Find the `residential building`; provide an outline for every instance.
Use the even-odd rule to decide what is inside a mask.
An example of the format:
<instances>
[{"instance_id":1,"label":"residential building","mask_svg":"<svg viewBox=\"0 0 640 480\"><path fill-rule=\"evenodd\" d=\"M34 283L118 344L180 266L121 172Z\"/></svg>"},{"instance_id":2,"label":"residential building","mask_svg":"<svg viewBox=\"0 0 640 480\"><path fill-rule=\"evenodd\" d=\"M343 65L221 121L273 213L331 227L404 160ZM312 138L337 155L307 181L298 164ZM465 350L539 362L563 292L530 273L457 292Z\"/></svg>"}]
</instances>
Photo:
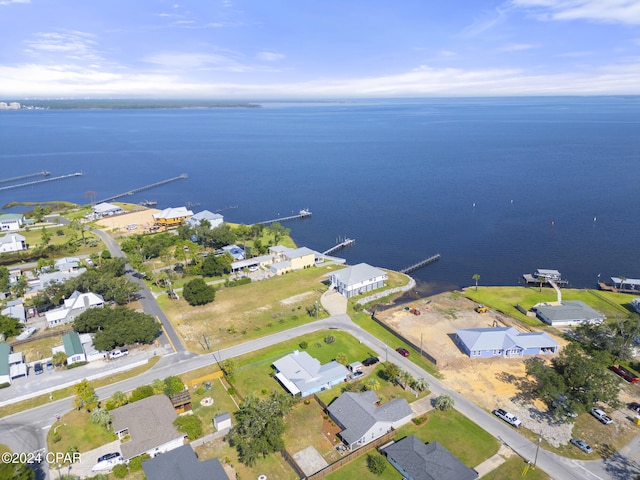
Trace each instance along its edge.
<instances>
[{"instance_id":1,"label":"residential building","mask_svg":"<svg viewBox=\"0 0 640 480\"><path fill-rule=\"evenodd\" d=\"M520 357L526 355L558 353L559 344L555 341L545 332L520 332L513 327L496 327L494 328L483 328L461 329L456 330L456 342L461 349L472 358L501 357Z\"/></svg>"},{"instance_id":2,"label":"residential building","mask_svg":"<svg viewBox=\"0 0 640 480\"><path fill-rule=\"evenodd\" d=\"M54 268L59 271L65 273L73 272L77 272L80 268L80 259L76 257L65 257L55 261Z\"/></svg>"},{"instance_id":3,"label":"residential building","mask_svg":"<svg viewBox=\"0 0 640 480\"><path fill-rule=\"evenodd\" d=\"M66 364L71 365L75 363L83 362L87 361L86 355L79 334L75 332L62 335L63 345L52 348L52 354L54 355L59 352L64 352L67 357Z\"/></svg>"},{"instance_id":4,"label":"residential building","mask_svg":"<svg viewBox=\"0 0 640 480\"><path fill-rule=\"evenodd\" d=\"M166 453L144 461L142 465L145 476L147 480L230 480L219 460L215 458L203 461L199 461L197 455L193 450L190 444L186 444L178 447Z\"/></svg>"},{"instance_id":5,"label":"residential building","mask_svg":"<svg viewBox=\"0 0 640 480\"><path fill-rule=\"evenodd\" d=\"M369 390L361 393L345 392L332 402L327 409L331 418L343 429L339 434L346 446L351 450L364 445L380 437L393 429L397 429L411 420L413 413L407 401L403 398L397 398L380 405L380 401L375 392Z\"/></svg>"},{"instance_id":6,"label":"residential building","mask_svg":"<svg viewBox=\"0 0 640 480\"><path fill-rule=\"evenodd\" d=\"M16 300L8 301L5 308L0 312L1 314L15 319L24 325L26 322L26 313L22 298Z\"/></svg>"},{"instance_id":7,"label":"residential building","mask_svg":"<svg viewBox=\"0 0 640 480\"><path fill-rule=\"evenodd\" d=\"M179 432L173 423L177 417L176 413L169 398L165 395L161 394L151 396L115 409L111 412L113 420L112 425L115 432L121 440L129 438L120 445L123 458L127 460L146 453L152 457L168 452L183 445L185 434Z\"/></svg>"},{"instance_id":8,"label":"residential building","mask_svg":"<svg viewBox=\"0 0 640 480\"><path fill-rule=\"evenodd\" d=\"M245 254L244 249L238 246L238 245L232 244L234 245L229 245L222 247L222 251L226 253L227 253L233 257L235 261L240 261L245 259Z\"/></svg>"},{"instance_id":9,"label":"residential building","mask_svg":"<svg viewBox=\"0 0 640 480\"><path fill-rule=\"evenodd\" d=\"M11 384L11 380L9 364L9 357L11 349L10 344L2 342L0 345L0 385Z\"/></svg>"},{"instance_id":10,"label":"residential building","mask_svg":"<svg viewBox=\"0 0 640 480\"><path fill-rule=\"evenodd\" d=\"M26 243L26 238L22 235L14 233L10 233L0 238L0 253L18 252L19 251L25 250L29 247Z\"/></svg>"},{"instance_id":11,"label":"residential building","mask_svg":"<svg viewBox=\"0 0 640 480\"><path fill-rule=\"evenodd\" d=\"M365 263L362 263L328 274L331 282L330 288L334 288L340 293L348 298L368 292L385 286L388 279L387 273L380 269L371 266Z\"/></svg>"},{"instance_id":12,"label":"residential building","mask_svg":"<svg viewBox=\"0 0 640 480\"><path fill-rule=\"evenodd\" d=\"M578 300L566 300L566 301L542 304L537 304L534 308L539 319L548 324L555 327L572 326L584 323L597 324L602 323L606 317L601 313L591 307L582 301Z\"/></svg>"},{"instance_id":13,"label":"residential building","mask_svg":"<svg viewBox=\"0 0 640 480\"><path fill-rule=\"evenodd\" d=\"M79 268L78 271L42 273L36 277L29 272L24 276L27 276L27 289L24 296L25 299L29 299L37 295L42 290L48 286L55 283L63 283L70 279L78 276L85 272L87 268Z\"/></svg>"},{"instance_id":14,"label":"residential building","mask_svg":"<svg viewBox=\"0 0 640 480\"><path fill-rule=\"evenodd\" d=\"M638 313L640 313L640 298L634 298L630 303L633 309Z\"/></svg>"},{"instance_id":15,"label":"residential building","mask_svg":"<svg viewBox=\"0 0 640 480\"><path fill-rule=\"evenodd\" d=\"M93 206L92 210L94 215L98 217L102 217L116 215L124 213L124 210L120 207L116 205L107 202L103 202Z\"/></svg>"},{"instance_id":16,"label":"residential building","mask_svg":"<svg viewBox=\"0 0 640 480\"><path fill-rule=\"evenodd\" d=\"M349 373L345 366L335 361L322 365L318 360L312 357L305 351L296 351L285 356L272 363L277 372L275 377L292 395L304 397L332 387L340 383L345 382Z\"/></svg>"},{"instance_id":17,"label":"residential building","mask_svg":"<svg viewBox=\"0 0 640 480\"><path fill-rule=\"evenodd\" d=\"M156 225L167 227L177 226L181 224L190 217L193 216L193 212L184 207L171 208L171 207L163 210L157 213L153 214L153 218Z\"/></svg>"},{"instance_id":18,"label":"residential building","mask_svg":"<svg viewBox=\"0 0 640 480\"><path fill-rule=\"evenodd\" d=\"M13 380L18 377L27 375L27 366L24 360L24 355L20 352L11 353L11 347L8 343L0 342L0 385L7 384L11 384Z\"/></svg>"},{"instance_id":19,"label":"residential building","mask_svg":"<svg viewBox=\"0 0 640 480\"><path fill-rule=\"evenodd\" d=\"M295 248L295 249L279 246L275 247L271 247L270 251L274 256L274 261L270 266L270 270L275 274L282 274L291 271L297 271L302 269L311 267L315 265L316 252L306 247Z\"/></svg>"},{"instance_id":20,"label":"residential building","mask_svg":"<svg viewBox=\"0 0 640 480\"><path fill-rule=\"evenodd\" d=\"M223 224L224 219L223 215L211 212L207 210L203 210L186 219L186 224L192 228L198 226L202 220L208 221L211 229L215 228Z\"/></svg>"},{"instance_id":21,"label":"residential building","mask_svg":"<svg viewBox=\"0 0 640 480\"><path fill-rule=\"evenodd\" d=\"M101 295L90 292L86 293L82 293L75 291L69 298L64 300L64 306L49 311L45 313L46 319L49 327L70 323L74 321L76 317L89 308L100 308L104 306L104 300Z\"/></svg>"},{"instance_id":22,"label":"residential building","mask_svg":"<svg viewBox=\"0 0 640 480\"><path fill-rule=\"evenodd\" d=\"M478 478L478 472L468 467L436 441L424 444L416 435L410 435L380 450L406 480L474 480Z\"/></svg>"},{"instance_id":23,"label":"residential building","mask_svg":"<svg viewBox=\"0 0 640 480\"><path fill-rule=\"evenodd\" d=\"M20 214L0 214L0 231L15 231L19 230L21 226L25 223L25 219L24 215Z\"/></svg>"}]
</instances>

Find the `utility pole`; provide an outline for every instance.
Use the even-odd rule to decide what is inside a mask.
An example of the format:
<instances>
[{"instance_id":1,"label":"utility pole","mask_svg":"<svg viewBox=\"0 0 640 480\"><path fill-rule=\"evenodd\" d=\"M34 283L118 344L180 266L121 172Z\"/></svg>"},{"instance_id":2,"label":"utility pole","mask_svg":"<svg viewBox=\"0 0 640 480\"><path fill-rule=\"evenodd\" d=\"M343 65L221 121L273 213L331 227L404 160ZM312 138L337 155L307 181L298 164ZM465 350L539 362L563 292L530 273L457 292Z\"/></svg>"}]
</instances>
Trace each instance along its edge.
<instances>
[{"instance_id":1,"label":"utility pole","mask_svg":"<svg viewBox=\"0 0 640 480\"><path fill-rule=\"evenodd\" d=\"M542 436L540 434L537 441L537 446L534 460L533 467L531 467L535 470L537 462L538 455L540 447L540 445L542 440Z\"/></svg>"}]
</instances>

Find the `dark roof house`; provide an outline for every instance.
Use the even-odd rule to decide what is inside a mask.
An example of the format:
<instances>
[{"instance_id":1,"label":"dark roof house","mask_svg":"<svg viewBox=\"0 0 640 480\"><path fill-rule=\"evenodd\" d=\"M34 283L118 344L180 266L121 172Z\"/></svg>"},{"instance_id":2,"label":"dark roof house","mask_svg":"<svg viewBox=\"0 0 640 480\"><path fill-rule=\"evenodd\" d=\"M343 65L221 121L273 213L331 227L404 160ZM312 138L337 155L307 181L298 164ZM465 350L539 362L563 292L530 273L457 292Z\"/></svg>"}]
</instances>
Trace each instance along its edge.
<instances>
[{"instance_id":1,"label":"dark roof house","mask_svg":"<svg viewBox=\"0 0 640 480\"><path fill-rule=\"evenodd\" d=\"M382 450L391 464L408 480L474 480L478 478L478 473L464 464L440 444L436 441L425 444L417 437L412 435L396 442Z\"/></svg>"},{"instance_id":2,"label":"dark roof house","mask_svg":"<svg viewBox=\"0 0 640 480\"><path fill-rule=\"evenodd\" d=\"M228 476L224 470L219 460L215 458L203 461L199 461L190 444L186 444L168 452L147 460L142 463L143 470L147 480L229 480Z\"/></svg>"}]
</instances>

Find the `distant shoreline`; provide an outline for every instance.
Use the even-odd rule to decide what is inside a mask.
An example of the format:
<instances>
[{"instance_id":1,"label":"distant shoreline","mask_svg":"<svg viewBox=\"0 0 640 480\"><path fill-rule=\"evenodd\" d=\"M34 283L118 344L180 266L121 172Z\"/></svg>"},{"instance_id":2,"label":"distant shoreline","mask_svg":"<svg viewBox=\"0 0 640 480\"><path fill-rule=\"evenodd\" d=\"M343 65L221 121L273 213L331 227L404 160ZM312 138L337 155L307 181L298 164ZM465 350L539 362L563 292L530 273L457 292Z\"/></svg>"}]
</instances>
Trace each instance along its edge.
<instances>
[{"instance_id":1,"label":"distant shoreline","mask_svg":"<svg viewBox=\"0 0 640 480\"><path fill-rule=\"evenodd\" d=\"M133 109L200 109L223 108L262 108L262 104L247 102L239 102L227 103L220 101L210 100L181 100L177 99L173 100L149 99L150 100L133 99L129 100L125 99L118 100L114 99L96 100L83 99L47 100L43 99L20 103L20 107L13 110L84 110L88 109L92 110L101 109L113 110L120 109L128 110Z\"/></svg>"}]
</instances>

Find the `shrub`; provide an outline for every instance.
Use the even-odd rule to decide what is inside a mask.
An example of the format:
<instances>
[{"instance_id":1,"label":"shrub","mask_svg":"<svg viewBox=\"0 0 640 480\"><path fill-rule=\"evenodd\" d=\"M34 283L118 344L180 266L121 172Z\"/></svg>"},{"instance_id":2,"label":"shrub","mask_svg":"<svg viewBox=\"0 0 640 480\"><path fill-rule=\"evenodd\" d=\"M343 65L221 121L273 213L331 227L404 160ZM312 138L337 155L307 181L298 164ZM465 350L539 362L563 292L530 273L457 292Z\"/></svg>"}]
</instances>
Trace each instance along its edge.
<instances>
[{"instance_id":1,"label":"shrub","mask_svg":"<svg viewBox=\"0 0 640 480\"><path fill-rule=\"evenodd\" d=\"M303 341L299 343L299 347L303 350L307 349L308 345L308 342L304 341Z\"/></svg>"},{"instance_id":2,"label":"shrub","mask_svg":"<svg viewBox=\"0 0 640 480\"><path fill-rule=\"evenodd\" d=\"M174 424L180 432L185 433L191 441L198 438L202 435L202 421L197 415L191 414L189 415L184 415L177 418L174 422Z\"/></svg>"},{"instance_id":3,"label":"shrub","mask_svg":"<svg viewBox=\"0 0 640 480\"><path fill-rule=\"evenodd\" d=\"M331 334L330 334L326 336L324 340L326 344L333 344L336 340L335 336Z\"/></svg>"},{"instance_id":4,"label":"shrub","mask_svg":"<svg viewBox=\"0 0 640 480\"><path fill-rule=\"evenodd\" d=\"M149 385L145 385L138 387L132 391L130 398L130 402L134 402L154 395L155 393L153 387Z\"/></svg>"},{"instance_id":5,"label":"shrub","mask_svg":"<svg viewBox=\"0 0 640 480\"><path fill-rule=\"evenodd\" d=\"M201 386L196 389L194 393L197 395L203 395L205 392L206 391L204 387Z\"/></svg>"},{"instance_id":6,"label":"shrub","mask_svg":"<svg viewBox=\"0 0 640 480\"><path fill-rule=\"evenodd\" d=\"M192 306L203 305L214 301L215 297L215 288L209 285L201 278L197 278L186 283L183 288L183 298Z\"/></svg>"},{"instance_id":7,"label":"shrub","mask_svg":"<svg viewBox=\"0 0 640 480\"><path fill-rule=\"evenodd\" d=\"M133 458L129 461L129 468L131 472L134 472L142 470L142 463L146 460L150 458L151 458L149 454L144 454Z\"/></svg>"},{"instance_id":8,"label":"shrub","mask_svg":"<svg viewBox=\"0 0 640 480\"><path fill-rule=\"evenodd\" d=\"M80 361L82 362L76 362L70 365L67 365L66 369L71 369L86 365L89 362L85 361Z\"/></svg>"},{"instance_id":9,"label":"shrub","mask_svg":"<svg viewBox=\"0 0 640 480\"><path fill-rule=\"evenodd\" d=\"M114 466L112 472L114 477L119 478L124 478L128 473L128 469L126 464L119 464Z\"/></svg>"},{"instance_id":10,"label":"shrub","mask_svg":"<svg viewBox=\"0 0 640 480\"><path fill-rule=\"evenodd\" d=\"M6 388L10 386L11 384L7 382L0 384L0 389Z\"/></svg>"},{"instance_id":11,"label":"shrub","mask_svg":"<svg viewBox=\"0 0 640 480\"><path fill-rule=\"evenodd\" d=\"M381 475L384 471L386 469L387 463L386 459L382 455L378 454L368 454L367 457L367 466L371 472L377 475Z\"/></svg>"}]
</instances>

